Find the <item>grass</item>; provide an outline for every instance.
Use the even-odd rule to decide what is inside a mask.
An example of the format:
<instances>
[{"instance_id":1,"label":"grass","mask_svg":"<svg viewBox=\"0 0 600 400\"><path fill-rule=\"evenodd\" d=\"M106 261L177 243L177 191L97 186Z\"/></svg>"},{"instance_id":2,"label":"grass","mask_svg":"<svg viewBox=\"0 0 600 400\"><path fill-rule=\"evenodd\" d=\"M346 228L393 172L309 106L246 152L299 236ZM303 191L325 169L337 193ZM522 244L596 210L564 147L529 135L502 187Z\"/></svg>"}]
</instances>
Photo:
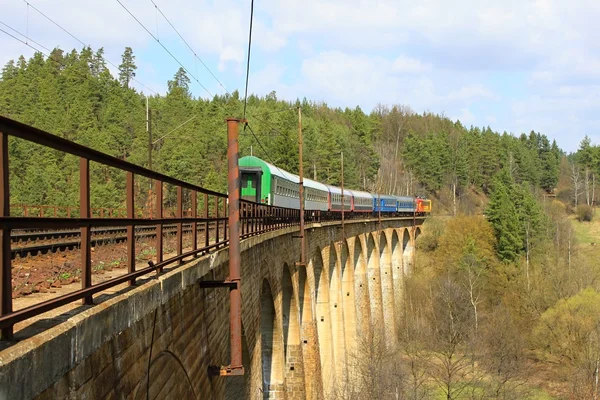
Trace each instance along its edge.
<instances>
[{"instance_id":1,"label":"grass","mask_svg":"<svg viewBox=\"0 0 600 400\"><path fill-rule=\"evenodd\" d=\"M590 222L581 222L577 221L574 217L570 218L579 244L582 245L588 245L592 243L600 242L600 220L595 219Z\"/></svg>"},{"instance_id":2,"label":"grass","mask_svg":"<svg viewBox=\"0 0 600 400\"><path fill-rule=\"evenodd\" d=\"M559 398L552 396L542 389L535 387L530 387L527 389L529 393L525 399L530 400L559 400ZM476 386L470 385L456 398L461 399L465 399L465 400L473 398L469 395L474 394L475 398L479 398L485 394L484 390ZM431 393L432 397L430 398L437 400L444 400L447 398L442 389L437 388Z\"/></svg>"},{"instance_id":3,"label":"grass","mask_svg":"<svg viewBox=\"0 0 600 400\"><path fill-rule=\"evenodd\" d=\"M532 400L558 400L558 398L550 395L548 393L541 389L537 388L533 389L532 390L529 399Z\"/></svg>"}]
</instances>

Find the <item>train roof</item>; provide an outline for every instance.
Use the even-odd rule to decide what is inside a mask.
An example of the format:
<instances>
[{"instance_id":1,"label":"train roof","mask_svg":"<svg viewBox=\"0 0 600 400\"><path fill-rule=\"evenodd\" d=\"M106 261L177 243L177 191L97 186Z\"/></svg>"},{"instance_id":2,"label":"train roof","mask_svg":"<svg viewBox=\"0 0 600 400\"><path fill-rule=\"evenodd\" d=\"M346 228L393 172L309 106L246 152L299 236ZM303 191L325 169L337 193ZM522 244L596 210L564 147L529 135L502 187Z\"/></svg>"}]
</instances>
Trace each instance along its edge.
<instances>
[{"instance_id":1,"label":"train roof","mask_svg":"<svg viewBox=\"0 0 600 400\"><path fill-rule=\"evenodd\" d=\"M400 201L407 201L414 202L415 198L410 196L394 196Z\"/></svg>"},{"instance_id":2,"label":"train roof","mask_svg":"<svg viewBox=\"0 0 600 400\"><path fill-rule=\"evenodd\" d=\"M257 157L253 156L246 156L239 159L239 165L249 167L260 167L264 169L268 169L272 176L280 177L297 184L299 182L299 178L297 175L290 173L271 164Z\"/></svg>"},{"instance_id":3,"label":"train roof","mask_svg":"<svg viewBox=\"0 0 600 400\"><path fill-rule=\"evenodd\" d=\"M341 188L329 185L324 185L329 189L327 190L333 194L341 194ZM347 192L347 190L344 191Z\"/></svg>"},{"instance_id":4,"label":"train roof","mask_svg":"<svg viewBox=\"0 0 600 400\"><path fill-rule=\"evenodd\" d=\"M304 178L303 177L303 181L304 187L307 187L312 188L326 192L328 192L329 191L327 186L326 185L316 181L310 179Z\"/></svg>"},{"instance_id":5,"label":"train roof","mask_svg":"<svg viewBox=\"0 0 600 400\"><path fill-rule=\"evenodd\" d=\"M373 199L373 195L367 192L354 190L348 190L354 197L363 198Z\"/></svg>"},{"instance_id":6,"label":"train roof","mask_svg":"<svg viewBox=\"0 0 600 400\"><path fill-rule=\"evenodd\" d=\"M373 198L376 199L378 198L382 200L389 200L391 199L396 200L397 198L397 196L382 194L372 193Z\"/></svg>"}]
</instances>

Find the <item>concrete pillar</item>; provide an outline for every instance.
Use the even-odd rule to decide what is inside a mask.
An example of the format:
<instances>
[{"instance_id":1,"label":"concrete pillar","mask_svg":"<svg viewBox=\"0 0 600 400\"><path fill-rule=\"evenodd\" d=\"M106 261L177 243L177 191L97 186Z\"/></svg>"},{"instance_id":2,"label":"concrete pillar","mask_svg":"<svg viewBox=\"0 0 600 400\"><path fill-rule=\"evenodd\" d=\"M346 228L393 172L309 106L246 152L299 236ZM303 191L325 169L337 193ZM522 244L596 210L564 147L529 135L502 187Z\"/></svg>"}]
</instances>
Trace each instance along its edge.
<instances>
[{"instance_id":1,"label":"concrete pillar","mask_svg":"<svg viewBox=\"0 0 600 400\"><path fill-rule=\"evenodd\" d=\"M321 369L321 363L319 353L319 341L316 322L314 318L313 308L314 304L312 294L311 286L314 287L314 278L312 274L308 277L306 267L298 267L298 276L299 298L301 327L300 332L305 381L305 394L307 400L320 400L323 396L323 387Z\"/></svg>"},{"instance_id":2,"label":"concrete pillar","mask_svg":"<svg viewBox=\"0 0 600 400\"><path fill-rule=\"evenodd\" d=\"M392 233L391 248L391 264L393 283L393 291L396 325L397 330L401 325L401 318L403 314L404 282L404 277L402 257L402 249L397 230L393 229Z\"/></svg>"},{"instance_id":3,"label":"concrete pillar","mask_svg":"<svg viewBox=\"0 0 600 400\"><path fill-rule=\"evenodd\" d=\"M347 241L344 241L342 245L342 253L341 262L342 268L341 297L341 302L343 306L344 327L345 339L345 344L346 360L348 354L352 353L355 349L357 327L356 316L356 310L354 280L354 267L352 258L351 258Z\"/></svg>"},{"instance_id":4,"label":"concrete pillar","mask_svg":"<svg viewBox=\"0 0 600 400\"><path fill-rule=\"evenodd\" d=\"M397 335L395 309L395 304L391 255L391 249L388 245L387 238L384 231L379 231L379 255L380 265L381 287L383 309L384 331L386 342L392 348L397 342Z\"/></svg>"},{"instance_id":5,"label":"concrete pillar","mask_svg":"<svg viewBox=\"0 0 600 400\"><path fill-rule=\"evenodd\" d=\"M282 278L282 309L283 329L285 368L285 389L287 399L305 399L305 387L302 348L300 344L300 334L299 311L296 300L295 292L288 265L284 263Z\"/></svg>"},{"instance_id":6,"label":"concrete pillar","mask_svg":"<svg viewBox=\"0 0 600 400\"><path fill-rule=\"evenodd\" d=\"M331 243L329 253L329 279L330 285L329 289L330 303L330 308L332 335L335 373L335 380L333 383L334 386L341 384L343 381L343 371L346 364L345 343L345 332L342 300L341 291L341 277L340 264L341 260L337 248L338 244Z\"/></svg>"},{"instance_id":7,"label":"concrete pillar","mask_svg":"<svg viewBox=\"0 0 600 400\"><path fill-rule=\"evenodd\" d=\"M313 268L315 279L316 309L316 321L319 340L319 351L320 355L323 384L323 390L326 398L335 379L335 375L332 336L331 316L330 312L329 289L328 274L324 267L323 255L319 249L315 253L311 261ZM326 254L327 259L328 261L328 254Z\"/></svg>"},{"instance_id":8,"label":"concrete pillar","mask_svg":"<svg viewBox=\"0 0 600 400\"><path fill-rule=\"evenodd\" d=\"M266 279L263 281L261 297L261 347L263 390L263 399L285 399L284 376L284 359L282 327L281 319L277 315L270 284Z\"/></svg>"},{"instance_id":9,"label":"concrete pillar","mask_svg":"<svg viewBox=\"0 0 600 400\"><path fill-rule=\"evenodd\" d=\"M406 276L412 273L414 257L414 244L410 234L409 229L405 228L403 231L402 247L403 251L403 271Z\"/></svg>"},{"instance_id":10,"label":"concrete pillar","mask_svg":"<svg viewBox=\"0 0 600 400\"><path fill-rule=\"evenodd\" d=\"M382 338L384 333L383 307L382 296L379 253L372 233L367 234L367 243L368 281L370 308L371 321L373 332L378 338Z\"/></svg>"},{"instance_id":11,"label":"concrete pillar","mask_svg":"<svg viewBox=\"0 0 600 400\"><path fill-rule=\"evenodd\" d=\"M359 345L358 338L372 337L371 326L369 292L369 284L367 275L367 271L365 259L365 254L359 237L356 237L354 241L354 280L355 302L356 331L357 345Z\"/></svg>"}]
</instances>

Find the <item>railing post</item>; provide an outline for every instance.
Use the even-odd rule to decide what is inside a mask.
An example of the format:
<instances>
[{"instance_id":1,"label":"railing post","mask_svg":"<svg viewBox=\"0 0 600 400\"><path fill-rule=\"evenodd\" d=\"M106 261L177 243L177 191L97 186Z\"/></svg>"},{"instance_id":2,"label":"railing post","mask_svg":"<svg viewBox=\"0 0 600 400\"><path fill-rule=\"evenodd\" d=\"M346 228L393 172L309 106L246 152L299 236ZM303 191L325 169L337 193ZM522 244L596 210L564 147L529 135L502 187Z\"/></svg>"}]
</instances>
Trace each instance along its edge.
<instances>
[{"instance_id":1,"label":"railing post","mask_svg":"<svg viewBox=\"0 0 600 400\"><path fill-rule=\"evenodd\" d=\"M156 206L156 219L163 219L163 183L159 180L155 180ZM156 251L157 263L161 263L163 260L163 225L159 222L156 227ZM162 273L162 268L160 270Z\"/></svg>"},{"instance_id":2,"label":"railing post","mask_svg":"<svg viewBox=\"0 0 600 400\"><path fill-rule=\"evenodd\" d=\"M183 253L183 238L182 225L181 218L183 217L182 212L183 205L182 192L182 187L178 185L177 190L177 199L176 218L179 219L176 225L177 227L177 242L176 246L177 252L177 256L181 256ZM183 259L179 259L178 264L183 264Z\"/></svg>"},{"instance_id":3,"label":"railing post","mask_svg":"<svg viewBox=\"0 0 600 400\"><path fill-rule=\"evenodd\" d=\"M132 273L135 272L135 263L136 259L135 254L135 227L133 223L127 225L127 259L128 273ZM135 219L134 210L134 174L131 172L127 172L126 185L126 203L127 219ZM133 278L129 281L129 286L135 285L137 279Z\"/></svg>"},{"instance_id":4,"label":"railing post","mask_svg":"<svg viewBox=\"0 0 600 400\"><path fill-rule=\"evenodd\" d=\"M224 236L223 240L226 241L227 241L228 237L228 220L224 220ZM223 217L227 217L228 216L227 209L228 206L227 201L224 200L223 203ZM239 205L238 207L238 212L239 210Z\"/></svg>"},{"instance_id":5,"label":"railing post","mask_svg":"<svg viewBox=\"0 0 600 400\"><path fill-rule=\"evenodd\" d=\"M194 218L194 222L192 222L192 250L197 250L197 223L195 220L197 217L197 193L194 189L191 194L191 203L192 208L191 217Z\"/></svg>"},{"instance_id":6,"label":"railing post","mask_svg":"<svg viewBox=\"0 0 600 400\"><path fill-rule=\"evenodd\" d=\"M215 233L215 243L219 243L219 230L220 226L219 215L219 197L215 196L214 195L215 205L214 209L215 215L215 224L216 228Z\"/></svg>"},{"instance_id":7,"label":"railing post","mask_svg":"<svg viewBox=\"0 0 600 400\"><path fill-rule=\"evenodd\" d=\"M3 228L0 232L0 258L1 262L0 279L0 316L6 315L12 313L12 282L11 259L11 230L8 228ZM4 133L0 132L0 214L1 218L10 216L9 168L8 151L8 135ZM13 326L3 328L0 332L0 339L7 340L12 339L13 335Z\"/></svg>"},{"instance_id":8,"label":"railing post","mask_svg":"<svg viewBox=\"0 0 600 400\"><path fill-rule=\"evenodd\" d=\"M209 247L209 233L210 225L208 220L209 216L209 207L208 194L204 193L204 218L206 219L205 226L205 247Z\"/></svg>"},{"instance_id":9,"label":"railing post","mask_svg":"<svg viewBox=\"0 0 600 400\"><path fill-rule=\"evenodd\" d=\"M91 249L91 227L87 225L81 228L81 257L82 289L92 287ZM90 185L89 160L82 157L80 160L80 219L89 219L91 216L90 201ZM83 298L83 304L93 304L93 299L91 295Z\"/></svg>"},{"instance_id":10,"label":"railing post","mask_svg":"<svg viewBox=\"0 0 600 400\"><path fill-rule=\"evenodd\" d=\"M249 205L245 203L241 203L240 215L241 225L241 234L243 235L249 232L249 224L248 217L249 213L248 211L249 207L251 209L252 205Z\"/></svg>"}]
</instances>

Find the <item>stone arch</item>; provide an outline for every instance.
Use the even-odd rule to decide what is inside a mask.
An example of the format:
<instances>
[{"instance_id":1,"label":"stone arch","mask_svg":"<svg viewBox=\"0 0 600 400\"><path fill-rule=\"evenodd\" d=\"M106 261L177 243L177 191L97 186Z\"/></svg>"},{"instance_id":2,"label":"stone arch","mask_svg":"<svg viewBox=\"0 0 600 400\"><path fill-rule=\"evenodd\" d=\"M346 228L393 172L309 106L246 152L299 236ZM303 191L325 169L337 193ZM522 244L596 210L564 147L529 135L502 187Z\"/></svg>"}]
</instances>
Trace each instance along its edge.
<instances>
[{"instance_id":1,"label":"stone arch","mask_svg":"<svg viewBox=\"0 0 600 400\"><path fill-rule=\"evenodd\" d=\"M286 393L293 393L298 394L301 398L304 394L304 372L302 354L302 349L300 343L300 317L293 284L289 267L285 263L283 267L281 289L282 287L282 318L285 366L285 379Z\"/></svg>"},{"instance_id":2,"label":"stone arch","mask_svg":"<svg viewBox=\"0 0 600 400\"><path fill-rule=\"evenodd\" d=\"M319 345L320 363L323 382L323 390L326 395L334 379L333 357L333 347L330 311L329 284L328 274L326 270L321 249L318 246L311 259L312 269L314 272L316 306L315 312Z\"/></svg>"},{"instance_id":3,"label":"stone arch","mask_svg":"<svg viewBox=\"0 0 600 400\"><path fill-rule=\"evenodd\" d=\"M385 231L379 231L379 255L380 265L381 287L383 310L383 316L385 337L387 338L386 343L395 344L396 342L396 327L395 306L392 264L392 253L391 248L388 244L388 240Z\"/></svg>"},{"instance_id":4,"label":"stone arch","mask_svg":"<svg viewBox=\"0 0 600 400\"><path fill-rule=\"evenodd\" d=\"M354 275L353 260L350 256L349 246L347 240L343 240L341 252L341 269L342 279L341 290L344 324L345 341L347 354L353 351L354 345L356 341L357 324L356 323L356 307L355 298Z\"/></svg>"},{"instance_id":5,"label":"stone arch","mask_svg":"<svg viewBox=\"0 0 600 400\"><path fill-rule=\"evenodd\" d=\"M413 243L412 242L409 231L406 227L403 231L402 243L403 255L403 270L404 274L409 274L412 270Z\"/></svg>"},{"instance_id":6,"label":"stone arch","mask_svg":"<svg viewBox=\"0 0 600 400\"><path fill-rule=\"evenodd\" d=\"M415 231L415 235L414 240L416 241L419 236L421 233L421 228L419 227L417 227Z\"/></svg>"},{"instance_id":7,"label":"stone arch","mask_svg":"<svg viewBox=\"0 0 600 400\"><path fill-rule=\"evenodd\" d=\"M354 280L355 302L356 338L365 337L365 335L370 335L371 329L369 292L367 276L367 271L365 259L365 254L361 243L360 236L356 236L354 239L353 259L354 263Z\"/></svg>"},{"instance_id":8,"label":"stone arch","mask_svg":"<svg viewBox=\"0 0 600 400\"><path fill-rule=\"evenodd\" d=\"M277 314L271 287L267 279L263 279L261 294L261 357L262 363L263 399L279 398L282 391L283 393L283 378L284 358L282 330Z\"/></svg>"},{"instance_id":9,"label":"stone arch","mask_svg":"<svg viewBox=\"0 0 600 400\"><path fill-rule=\"evenodd\" d=\"M381 338L384 332L383 327L384 322L383 315L382 290L381 282L379 254L374 234L372 232L367 234L367 271L370 306L371 323L375 334L376 332Z\"/></svg>"},{"instance_id":10,"label":"stone arch","mask_svg":"<svg viewBox=\"0 0 600 400\"><path fill-rule=\"evenodd\" d=\"M343 368L346 363L345 352L345 337L343 311L341 289L341 270L340 266L341 260L338 249L339 245L331 241L329 248L329 291L332 338L333 353L334 357L335 375L336 381L334 385L340 381L343 373Z\"/></svg>"}]
</instances>

